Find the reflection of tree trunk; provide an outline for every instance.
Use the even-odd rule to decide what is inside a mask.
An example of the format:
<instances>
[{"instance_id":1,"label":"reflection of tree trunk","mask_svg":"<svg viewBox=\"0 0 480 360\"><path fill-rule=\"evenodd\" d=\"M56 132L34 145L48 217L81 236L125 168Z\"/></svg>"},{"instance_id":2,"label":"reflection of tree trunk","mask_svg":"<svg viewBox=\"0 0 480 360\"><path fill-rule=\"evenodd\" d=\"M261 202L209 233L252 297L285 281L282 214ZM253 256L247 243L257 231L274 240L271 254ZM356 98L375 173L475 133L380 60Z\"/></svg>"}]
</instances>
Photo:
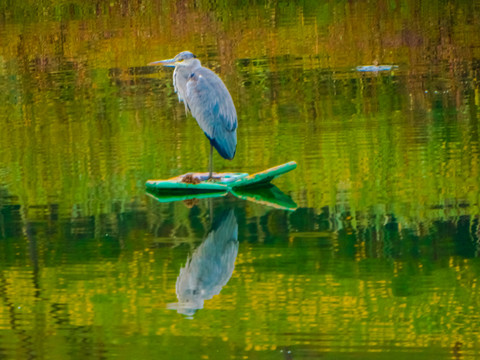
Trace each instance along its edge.
<instances>
[{"instance_id":1,"label":"reflection of tree trunk","mask_svg":"<svg viewBox=\"0 0 480 360\"><path fill-rule=\"evenodd\" d=\"M40 330L35 328L33 331L28 331L21 328L21 324L18 323L19 318L19 314L17 314L15 307L15 299L11 300L9 299L7 285L8 283L3 272L0 272L0 298L4 305L8 310L9 317L9 321L11 328L18 337L21 344L20 348L25 349L25 353L27 354L27 359L34 359L35 346L34 343L33 334ZM41 329L40 333L43 334L45 329Z\"/></svg>"},{"instance_id":2,"label":"reflection of tree trunk","mask_svg":"<svg viewBox=\"0 0 480 360\"><path fill-rule=\"evenodd\" d=\"M1 238L5 239L4 238L6 237L6 233L4 217L2 212L0 212L0 226ZM0 209L1 211L1 206Z\"/></svg>"},{"instance_id":3,"label":"reflection of tree trunk","mask_svg":"<svg viewBox=\"0 0 480 360\"><path fill-rule=\"evenodd\" d=\"M28 242L29 254L30 260L32 267L32 276L33 286L35 290L34 295L35 299L40 300L39 272L38 249L35 233L32 223L28 221L25 206L22 206L22 210L20 212L22 216L23 228L23 232ZM45 323L41 314L33 309L35 312L35 321L32 325L33 329L29 330L18 330L21 335L21 340L23 344L23 348L27 349L28 359L35 359L35 350L34 337L36 333L44 334L46 327L39 324ZM42 326L42 328L37 328L37 326ZM33 306L34 308L36 305L36 301Z\"/></svg>"},{"instance_id":4,"label":"reflection of tree trunk","mask_svg":"<svg viewBox=\"0 0 480 360\"><path fill-rule=\"evenodd\" d=\"M477 259L480 255L480 222L478 217L477 215L476 222L476 227L475 236L476 240L475 242L476 246L475 257L477 257Z\"/></svg>"},{"instance_id":5,"label":"reflection of tree trunk","mask_svg":"<svg viewBox=\"0 0 480 360\"><path fill-rule=\"evenodd\" d=\"M10 321L9 321L13 330L17 329L15 312L14 305L9 299L8 297L7 286L7 280L6 280L3 272L1 272L0 275L0 297L8 310L8 312L10 316Z\"/></svg>"},{"instance_id":6,"label":"reflection of tree trunk","mask_svg":"<svg viewBox=\"0 0 480 360\"><path fill-rule=\"evenodd\" d=\"M33 225L29 222L27 220L24 224L24 234L27 239L29 247L29 254L30 260L32 267L33 283L35 291L35 299L40 297L39 275L38 252L38 248L36 239L34 235Z\"/></svg>"}]
</instances>

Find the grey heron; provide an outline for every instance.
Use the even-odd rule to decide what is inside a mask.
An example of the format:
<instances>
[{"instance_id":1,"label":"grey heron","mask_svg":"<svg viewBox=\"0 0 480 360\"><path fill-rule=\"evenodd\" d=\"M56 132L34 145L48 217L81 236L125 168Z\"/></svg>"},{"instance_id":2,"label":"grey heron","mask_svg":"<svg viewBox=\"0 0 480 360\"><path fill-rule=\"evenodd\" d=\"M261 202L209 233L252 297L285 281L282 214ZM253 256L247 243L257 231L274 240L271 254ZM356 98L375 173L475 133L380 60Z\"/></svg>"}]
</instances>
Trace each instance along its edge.
<instances>
[{"instance_id":1,"label":"grey heron","mask_svg":"<svg viewBox=\"0 0 480 360\"><path fill-rule=\"evenodd\" d=\"M209 175L209 179L212 178L213 168L213 146L223 158L230 160L234 158L236 152L237 138L237 116L235 107L231 96L222 80L210 69L203 67L195 55L188 51L182 51L172 59L150 62L149 65L161 65L169 67L174 67L173 78L174 89L178 96L179 100L184 102L186 113L190 112L206 135L210 142Z\"/></svg>"}]
</instances>

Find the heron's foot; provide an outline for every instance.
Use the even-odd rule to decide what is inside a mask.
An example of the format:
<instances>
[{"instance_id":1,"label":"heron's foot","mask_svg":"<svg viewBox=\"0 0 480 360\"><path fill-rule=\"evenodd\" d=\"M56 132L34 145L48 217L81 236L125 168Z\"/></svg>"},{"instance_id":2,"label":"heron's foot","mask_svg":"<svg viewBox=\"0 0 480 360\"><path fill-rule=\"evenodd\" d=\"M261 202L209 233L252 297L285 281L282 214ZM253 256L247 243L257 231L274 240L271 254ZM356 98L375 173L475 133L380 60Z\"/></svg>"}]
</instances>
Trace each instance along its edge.
<instances>
[{"instance_id":1,"label":"heron's foot","mask_svg":"<svg viewBox=\"0 0 480 360\"><path fill-rule=\"evenodd\" d=\"M215 174L213 174L209 176L206 180L208 182L217 182L221 180L221 176L215 176Z\"/></svg>"}]
</instances>

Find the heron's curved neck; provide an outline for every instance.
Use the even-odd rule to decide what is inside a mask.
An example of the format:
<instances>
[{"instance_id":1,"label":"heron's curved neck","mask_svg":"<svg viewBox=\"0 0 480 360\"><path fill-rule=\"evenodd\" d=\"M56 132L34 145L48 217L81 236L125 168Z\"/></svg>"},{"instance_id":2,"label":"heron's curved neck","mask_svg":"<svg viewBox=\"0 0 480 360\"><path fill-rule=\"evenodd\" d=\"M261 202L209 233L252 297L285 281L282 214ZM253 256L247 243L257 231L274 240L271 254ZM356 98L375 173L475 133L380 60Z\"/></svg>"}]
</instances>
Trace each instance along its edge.
<instances>
[{"instance_id":1,"label":"heron's curved neck","mask_svg":"<svg viewBox=\"0 0 480 360\"><path fill-rule=\"evenodd\" d=\"M199 60L197 59L193 59L186 63L182 63L177 65L174 72L174 78L183 78L185 82L191 75L193 73L200 68L201 68L201 64Z\"/></svg>"},{"instance_id":2,"label":"heron's curved neck","mask_svg":"<svg viewBox=\"0 0 480 360\"><path fill-rule=\"evenodd\" d=\"M190 71L194 71L201 67L201 61L195 58L193 59L192 59L188 67Z\"/></svg>"}]
</instances>

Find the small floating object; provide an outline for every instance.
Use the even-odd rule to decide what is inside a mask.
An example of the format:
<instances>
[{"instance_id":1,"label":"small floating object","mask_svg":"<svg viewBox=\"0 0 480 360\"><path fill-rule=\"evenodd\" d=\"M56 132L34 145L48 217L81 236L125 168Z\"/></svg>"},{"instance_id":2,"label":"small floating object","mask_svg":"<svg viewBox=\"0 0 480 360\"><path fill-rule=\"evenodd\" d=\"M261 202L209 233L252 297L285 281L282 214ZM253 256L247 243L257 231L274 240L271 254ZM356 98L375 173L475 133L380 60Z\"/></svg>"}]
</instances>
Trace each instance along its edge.
<instances>
[{"instance_id":1,"label":"small floating object","mask_svg":"<svg viewBox=\"0 0 480 360\"><path fill-rule=\"evenodd\" d=\"M296 168L297 166L296 162L292 161L251 175L247 173L214 173L212 179L208 179L208 173L188 173L164 180L147 180L146 185L147 189L151 191L175 194L195 194L221 192L228 192L232 189L236 189L255 188L270 184L270 182L279 176L284 174Z\"/></svg>"},{"instance_id":2,"label":"small floating object","mask_svg":"<svg viewBox=\"0 0 480 360\"><path fill-rule=\"evenodd\" d=\"M398 66L396 65L367 65L363 66L357 66L356 69L357 71L362 72L372 72L389 71L398 68Z\"/></svg>"}]
</instances>

